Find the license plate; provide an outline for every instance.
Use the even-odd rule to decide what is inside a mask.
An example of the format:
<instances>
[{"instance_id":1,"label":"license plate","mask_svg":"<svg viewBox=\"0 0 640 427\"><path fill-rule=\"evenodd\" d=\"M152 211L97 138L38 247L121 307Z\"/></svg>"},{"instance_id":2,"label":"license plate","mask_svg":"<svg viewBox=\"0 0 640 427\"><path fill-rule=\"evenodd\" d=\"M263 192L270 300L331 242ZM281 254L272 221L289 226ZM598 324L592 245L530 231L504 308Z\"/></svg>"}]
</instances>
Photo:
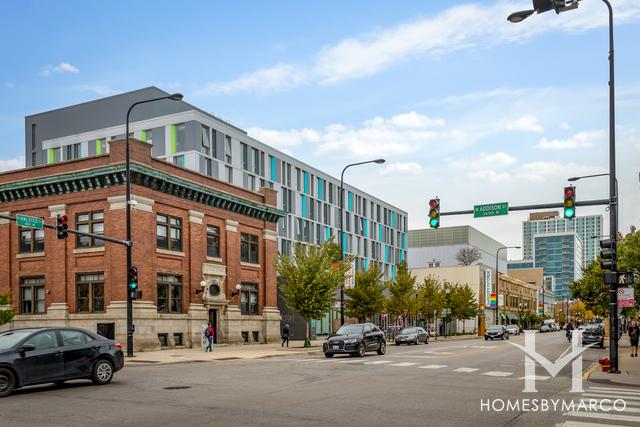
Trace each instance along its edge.
<instances>
[{"instance_id":1,"label":"license plate","mask_svg":"<svg viewBox=\"0 0 640 427\"><path fill-rule=\"evenodd\" d=\"M334 345L333 344L332 349L337 349L335 350L339 349L339 345Z\"/></svg>"}]
</instances>

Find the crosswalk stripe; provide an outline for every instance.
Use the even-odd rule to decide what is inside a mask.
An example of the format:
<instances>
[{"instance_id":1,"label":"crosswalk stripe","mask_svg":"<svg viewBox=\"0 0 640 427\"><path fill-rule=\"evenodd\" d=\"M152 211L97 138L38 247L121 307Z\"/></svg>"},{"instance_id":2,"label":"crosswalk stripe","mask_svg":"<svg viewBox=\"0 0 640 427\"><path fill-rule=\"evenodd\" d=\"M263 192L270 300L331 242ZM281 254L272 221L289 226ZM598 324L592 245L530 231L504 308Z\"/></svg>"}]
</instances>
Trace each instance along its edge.
<instances>
[{"instance_id":1,"label":"crosswalk stripe","mask_svg":"<svg viewBox=\"0 0 640 427\"><path fill-rule=\"evenodd\" d=\"M432 351L426 351L423 353L428 354L445 355L449 355L453 353L449 352L446 352Z\"/></svg>"},{"instance_id":2,"label":"crosswalk stripe","mask_svg":"<svg viewBox=\"0 0 640 427\"><path fill-rule=\"evenodd\" d=\"M474 372L479 370L479 368L469 368L461 367L463 368L458 368L453 370L453 372L457 372L468 373Z\"/></svg>"},{"instance_id":3,"label":"crosswalk stripe","mask_svg":"<svg viewBox=\"0 0 640 427\"><path fill-rule=\"evenodd\" d=\"M617 388L599 387L593 386L595 387L589 387L588 389L589 391L593 391L620 392L624 392L632 394L640 394L640 390L628 388L627 389L623 388Z\"/></svg>"},{"instance_id":4,"label":"crosswalk stripe","mask_svg":"<svg viewBox=\"0 0 640 427\"><path fill-rule=\"evenodd\" d=\"M405 367L412 366L416 365L418 363L414 363L406 362L404 363L400 363L388 365L389 366Z\"/></svg>"},{"instance_id":5,"label":"crosswalk stripe","mask_svg":"<svg viewBox=\"0 0 640 427\"><path fill-rule=\"evenodd\" d=\"M491 372L486 372L482 374L484 375L498 377L504 377L509 376L513 374L512 372L494 371L489 371Z\"/></svg>"},{"instance_id":6,"label":"crosswalk stripe","mask_svg":"<svg viewBox=\"0 0 640 427\"><path fill-rule=\"evenodd\" d=\"M564 416L577 417L589 418L598 419L607 419L613 421L625 421L640 422L640 416L636 416L622 415L612 414L611 412L603 413L573 411L571 412L567 412L563 414Z\"/></svg>"},{"instance_id":7,"label":"crosswalk stripe","mask_svg":"<svg viewBox=\"0 0 640 427\"><path fill-rule=\"evenodd\" d=\"M536 381L544 381L549 379L551 377L547 376L540 376L536 375L534 376L526 376L520 377L517 379L522 380L530 380L532 379Z\"/></svg>"},{"instance_id":8,"label":"crosswalk stripe","mask_svg":"<svg viewBox=\"0 0 640 427\"><path fill-rule=\"evenodd\" d=\"M626 400L633 400L640 401L640 396L613 396L606 394L590 392L588 392L584 394L583 393L582 397L589 398L601 399L615 397L620 398Z\"/></svg>"},{"instance_id":9,"label":"crosswalk stripe","mask_svg":"<svg viewBox=\"0 0 640 427\"><path fill-rule=\"evenodd\" d=\"M586 392L601 394L608 394L614 396L627 396L640 397L640 393L634 392L624 391L600 390L587 390Z\"/></svg>"},{"instance_id":10,"label":"crosswalk stripe","mask_svg":"<svg viewBox=\"0 0 640 427\"><path fill-rule=\"evenodd\" d=\"M558 427L620 427L619 425L605 424L597 423L593 423L578 421L574 421L570 420L563 423Z\"/></svg>"},{"instance_id":11,"label":"crosswalk stripe","mask_svg":"<svg viewBox=\"0 0 640 427\"><path fill-rule=\"evenodd\" d=\"M439 369L447 367L447 365L423 365L425 366L421 366L418 368L425 369Z\"/></svg>"},{"instance_id":12,"label":"crosswalk stripe","mask_svg":"<svg viewBox=\"0 0 640 427\"><path fill-rule=\"evenodd\" d=\"M372 364L383 364L390 363L393 361L389 360L379 360L377 361L365 362L365 365Z\"/></svg>"}]
</instances>

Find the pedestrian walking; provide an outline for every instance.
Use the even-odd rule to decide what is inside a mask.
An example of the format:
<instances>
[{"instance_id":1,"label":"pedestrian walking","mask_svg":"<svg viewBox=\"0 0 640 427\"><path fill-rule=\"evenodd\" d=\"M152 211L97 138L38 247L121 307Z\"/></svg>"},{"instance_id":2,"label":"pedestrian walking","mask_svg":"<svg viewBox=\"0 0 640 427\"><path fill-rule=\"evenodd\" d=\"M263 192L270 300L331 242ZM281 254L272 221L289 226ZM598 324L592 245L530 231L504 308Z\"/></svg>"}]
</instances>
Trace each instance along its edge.
<instances>
[{"instance_id":1,"label":"pedestrian walking","mask_svg":"<svg viewBox=\"0 0 640 427\"><path fill-rule=\"evenodd\" d=\"M640 328L634 319L630 324L628 331L630 341L631 349L631 357L638 357L638 348L640 332Z\"/></svg>"},{"instance_id":2,"label":"pedestrian walking","mask_svg":"<svg viewBox=\"0 0 640 427\"><path fill-rule=\"evenodd\" d=\"M207 340L207 346L205 350L205 352L209 351L212 352L213 341L215 332L211 324L211 322L208 322L208 324L205 330L205 336Z\"/></svg>"},{"instance_id":3,"label":"pedestrian walking","mask_svg":"<svg viewBox=\"0 0 640 427\"><path fill-rule=\"evenodd\" d=\"M288 323L283 326L282 331L281 338L282 336L282 343L281 345L283 348L286 342L286 347L288 347L289 341L289 336L290 328Z\"/></svg>"}]
</instances>

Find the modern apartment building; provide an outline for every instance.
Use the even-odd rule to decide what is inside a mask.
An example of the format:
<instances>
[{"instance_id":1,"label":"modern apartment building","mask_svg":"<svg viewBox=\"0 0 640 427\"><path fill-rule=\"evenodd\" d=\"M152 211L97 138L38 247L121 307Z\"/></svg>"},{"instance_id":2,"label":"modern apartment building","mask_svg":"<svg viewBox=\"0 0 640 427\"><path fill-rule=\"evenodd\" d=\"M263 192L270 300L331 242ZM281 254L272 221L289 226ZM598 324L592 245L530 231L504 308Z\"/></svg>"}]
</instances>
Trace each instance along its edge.
<instances>
[{"instance_id":1,"label":"modern apartment building","mask_svg":"<svg viewBox=\"0 0 640 427\"><path fill-rule=\"evenodd\" d=\"M555 291L556 301L561 301L572 298L570 287L573 281L578 280L582 277L583 255L584 248L582 240L576 232L567 232L563 233L549 234L538 235L534 236L534 247L535 251L534 256L535 268L543 268L544 276L551 276L555 277Z\"/></svg>"},{"instance_id":2,"label":"modern apartment building","mask_svg":"<svg viewBox=\"0 0 640 427\"><path fill-rule=\"evenodd\" d=\"M339 180L251 137L243 130L213 115L183 101L165 100L138 105L131 115L130 132L132 136L152 145L152 156L256 193L262 186L277 190L277 206L288 214L278 222L278 250L288 255L294 242L320 243L332 237L338 241L340 226L339 199L343 197L345 233L343 237L345 251L356 256L357 269L365 268L372 263L377 263L389 280L395 276L395 264L406 259L407 213L375 197L348 185L344 186L343 195L339 195ZM169 95L155 86L25 117L25 156L28 167L105 154L109 149L108 141L121 138L125 135L125 119L128 108L135 102Z\"/></svg>"},{"instance_id":3,"label":"modern apartment building","mask_svg":"<svg viewBox=\"0 0 640 427\"><path fill-rule=\"evenodd\" d=\"M602 215L578 216L572 219L565 219L559 216L557 211L530 213L529 220L523 222L523 260L534 260L534 236L539 235L575 232L580 238L583 244L583 251L582 258L584 266L596 260L598 255L600 236L602 236Z\"/></svg>"}]
</instances>

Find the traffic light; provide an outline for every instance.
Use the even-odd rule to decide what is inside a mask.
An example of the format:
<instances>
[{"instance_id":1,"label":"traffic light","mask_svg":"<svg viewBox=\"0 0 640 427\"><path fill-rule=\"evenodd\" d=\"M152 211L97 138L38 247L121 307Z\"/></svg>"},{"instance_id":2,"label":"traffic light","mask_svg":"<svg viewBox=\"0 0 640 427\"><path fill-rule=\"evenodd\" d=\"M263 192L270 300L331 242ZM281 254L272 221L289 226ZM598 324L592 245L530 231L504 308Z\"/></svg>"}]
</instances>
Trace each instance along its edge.
<instances>
[{"instance_id":1,"label":"traffic light","mask_svg":"<svg viewBox=\"0 0 640 427\"><path fill-rule=\"evenodd\" d=\"M137 267L133 266L128 270L128 285L129 295L131 299L137 299L141 298L141 292L138 288L138 272Z\"/></svg>"},{"instance_id":2,"label":"traffic light","mask_svg":"<svg viewBox=\"0 0 640 427\"><path fill-rule=\"evenodd\" d=\"M429 224L431 228L439 228L440 222L440 204L439 199L431 199L429 202L430 211L429 209Z\"/></svg>"},{"instance_id":3,"label":"traffic light","mask_svg":"<svg viewBox=\"0 0 640 427\"><path fill-rule=\"evenodd\" d=\"M56 218L56 226L57 238L60 239L65 239L68 235L67 228L68 230L68 217L65 215L57 215Z\"/></svg>"},{"instance_id":4,"label":"traffic light","mask_svg":"<svg viewBox=\"0 0 640 427\"><path fill-rule=\"evenodd\" d=\"M612 270L613 264L613 259L615 255L615 251L613 245L612 239L605 239L600 241L600 256L601 260L600 263L601 269L606 270Z\"/></svg>"},{"instance_id":5,"label":"traffic light","mask_svg":"<svg viewBox=\"0 0 640 427\"><path fill-rule=\"evenodd\" d=\"M570 219L575 217L575 187L569 186L564 188L564 219Z\"/></svg>"}]
</instances>

